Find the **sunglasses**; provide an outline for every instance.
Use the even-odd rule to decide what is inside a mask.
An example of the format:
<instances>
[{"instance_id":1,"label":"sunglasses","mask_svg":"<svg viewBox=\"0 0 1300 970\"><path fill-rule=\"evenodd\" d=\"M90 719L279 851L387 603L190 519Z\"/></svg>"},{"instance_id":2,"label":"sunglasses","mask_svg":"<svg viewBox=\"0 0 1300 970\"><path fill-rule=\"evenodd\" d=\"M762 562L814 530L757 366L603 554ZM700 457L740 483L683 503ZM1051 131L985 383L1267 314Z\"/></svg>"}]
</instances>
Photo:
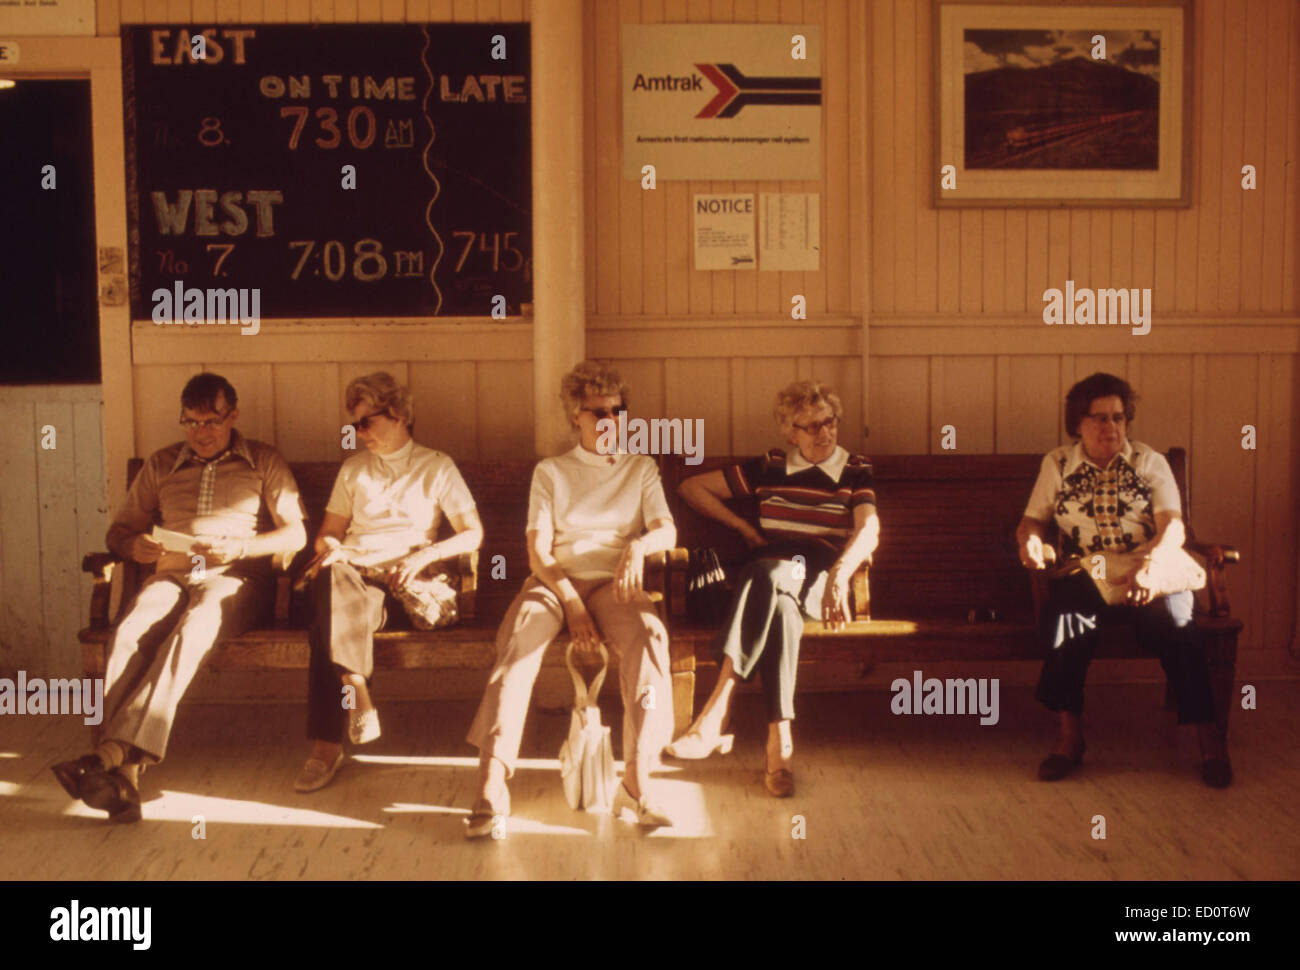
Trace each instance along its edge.
<instances>
[{"instance_id":1,"label":"sunglasses","mask_svg":"<svg viewBox=\"0 0 1300 970\"><path fill-rule=\"evenodd\" d=\"M203 429L215 429L225 422L232 411L228 410L225 414L221 414L218 418L211 419L199 420L188 418L182 415L179 421L180 425L188 431Z\"/></svg>"},{"instance_id":2,"label":"sunglasses","mask_svg":"<svg viewBox=\"0 0 1300 970\"><path fill-rule=\"evenodd\" d=\"M365 416L358 421L349 423L351 427L359 431L368 431L375 420L380 417L387 417L387 412L377 412L377 413Z\"/></svg>"},{"instance_id":3,"label":"sunglasses","mask_svg":"<svg viewBox=\"0 0 1300 970\"><path fill-rule=\"evenodd\" d=\"M617 415L625 413L626 409L625 405L619 405L613 408L589 408L583 407L578 410L593 414L598 420L602 420L613 417Z\"/></svg>"}]
</instances>

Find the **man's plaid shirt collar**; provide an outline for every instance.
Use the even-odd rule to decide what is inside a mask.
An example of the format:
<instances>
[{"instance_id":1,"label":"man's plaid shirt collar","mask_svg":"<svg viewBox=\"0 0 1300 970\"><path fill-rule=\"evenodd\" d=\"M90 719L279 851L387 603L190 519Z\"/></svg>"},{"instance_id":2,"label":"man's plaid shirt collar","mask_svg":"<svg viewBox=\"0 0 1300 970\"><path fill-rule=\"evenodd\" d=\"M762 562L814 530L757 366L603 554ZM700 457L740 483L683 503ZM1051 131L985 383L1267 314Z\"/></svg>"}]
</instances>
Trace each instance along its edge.
<instances>
[{"instance_id":1,"label":"man's plaid shirt collar","mask_svg":"<svg viewBox=\"0 0 1300 970\"><path fill-rule=\"evenodd\" d=\"M188 461L194 460L206 463L218 461L226 454L233 454L245 460L251 468L256 468L256 464L244 438L237 430L232 430L231 442L226 450L212 459L203 460L193 451L188 442L183 442L171 469L169 473L174 473Z\"/></svg>"}]
</instances>

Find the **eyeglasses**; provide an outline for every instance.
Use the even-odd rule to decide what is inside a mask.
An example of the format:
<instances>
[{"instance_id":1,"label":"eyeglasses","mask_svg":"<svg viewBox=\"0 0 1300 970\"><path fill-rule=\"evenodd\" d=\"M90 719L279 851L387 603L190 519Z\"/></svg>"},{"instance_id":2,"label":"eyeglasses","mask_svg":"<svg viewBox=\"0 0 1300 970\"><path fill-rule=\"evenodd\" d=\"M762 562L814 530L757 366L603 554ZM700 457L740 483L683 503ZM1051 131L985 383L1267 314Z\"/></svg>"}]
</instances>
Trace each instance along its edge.
<instances>
[{"instance_id":1,"label":"eyeglasses","mask_svg":"<svg viewBox=\"0 0 1300 970\"><path fill-rule=\"evenodd\" d=\"M837 426L839 422L839 417L833 416L819 422L815 422L807 426L792 423L793 427L810 435L816 436L824 429L834 430Z\"/></svg>"},{"instance_id":2,"label":"eyeglasses","mask_svg":"<svg viewBox=\"0 0 1300 970\"><path fill-rule=\"evenodd\" d=\"M621 404L613 408L590 408L582 407L578 410L593 414L599 420L603 420L626 412L626 407Z\"/></svg>"},{"instance_id":3,"label":"eyeglasses","mask_svg":"<svg viewBox=\"0 0 1300 970\"><path fill-rule=\"evenodd\" d=\"M358 421L350 423L350 426L359 431L368 431L372 423L379 417L388 417L387 412L380 411L364 417Z\"/></svg>"},{"instance_id":4,"label":"eyeglasses","mask_svg":"<svg viewBox=\"0 0 1300 970\"><path fill-rule=\"evenodd\" d=\"M1087 414L1086 417L1102 425L1110 424L1119 425L1125 424L1127 419L1124 413L1121 412L1113 414L1106 414L1102 413L1092 414Z\"/></svg>"},{"instance_id":5,"label":"eyeglasses","mask_svg":"<svg viewBox=\"0 0 1300 970\"><path fill-rule=\"evenodd\" d=\"M185 417L183 413L179 421L180 425L188 431L201 429L208 430L217 428L224 423L233 411L232 409L214 419L197 420Z\"/></svg>"}]
</instances>

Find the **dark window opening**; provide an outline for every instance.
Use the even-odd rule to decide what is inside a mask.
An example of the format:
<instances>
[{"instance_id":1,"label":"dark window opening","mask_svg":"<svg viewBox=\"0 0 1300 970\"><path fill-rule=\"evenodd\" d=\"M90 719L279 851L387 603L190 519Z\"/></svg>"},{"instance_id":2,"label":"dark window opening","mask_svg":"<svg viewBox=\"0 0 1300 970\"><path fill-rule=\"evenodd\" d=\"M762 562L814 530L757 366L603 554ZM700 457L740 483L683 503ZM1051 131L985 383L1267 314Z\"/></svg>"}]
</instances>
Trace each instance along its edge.
<instances>
[{"instance_id":1,"label":"dark window opening","mask_svg":"<svg viewBox=\"0 0 1300 970\"><path fill-rule=\"evenodd\" d=\"M90 81L84 80L15 79L13 87L0 87L0 285L0 384L30 384L96 382L100 380ZM55 188L43 188L43 168L54 165Z\"/></svg>"}]
</instances>

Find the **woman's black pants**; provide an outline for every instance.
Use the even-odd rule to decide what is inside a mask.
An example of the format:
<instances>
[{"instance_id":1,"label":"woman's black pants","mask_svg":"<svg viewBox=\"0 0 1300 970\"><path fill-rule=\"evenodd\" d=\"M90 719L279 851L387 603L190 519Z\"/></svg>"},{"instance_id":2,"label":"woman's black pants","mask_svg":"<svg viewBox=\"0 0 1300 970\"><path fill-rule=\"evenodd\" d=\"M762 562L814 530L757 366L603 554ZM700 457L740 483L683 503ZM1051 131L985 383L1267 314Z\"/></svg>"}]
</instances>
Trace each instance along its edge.
<instances>
[{"instance_id":1,"label":"woman's black pants","mask_svg":"<svg viewBox=\"0 0 1300 970\"><path fill-rule=\"evenodd\" d=\"M1103 627L1122 622L1134 622L1139 645L1158 656L1178 701L1178 724L1213 722L1214 710L1204 639L1193 620L1194 595L1189 591L1163 596L1144 606L1109 606L1104 602L1090 578L1082 573L1052 582L1040 619L1038 635L1046 656L1035 697L1051 710L1082 713L1086 672Z\"/></svg>"}]
</instances>

